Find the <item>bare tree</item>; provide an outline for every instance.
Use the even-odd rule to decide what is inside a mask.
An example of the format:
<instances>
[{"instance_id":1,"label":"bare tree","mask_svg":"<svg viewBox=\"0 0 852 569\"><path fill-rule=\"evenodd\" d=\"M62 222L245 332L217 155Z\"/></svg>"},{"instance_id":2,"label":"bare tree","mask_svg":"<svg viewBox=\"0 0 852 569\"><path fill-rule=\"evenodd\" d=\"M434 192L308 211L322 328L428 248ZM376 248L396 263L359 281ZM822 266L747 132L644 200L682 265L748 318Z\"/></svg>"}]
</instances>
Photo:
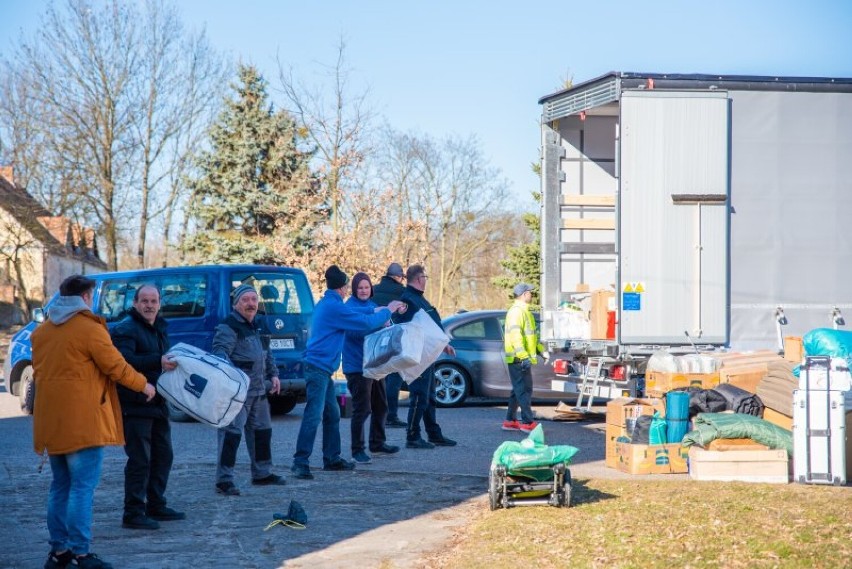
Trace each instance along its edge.
<instances>
[{"instance_id":1,"label":"bare tree","mask_svg":"<svg viewBox=\"0 0 852 569\"><path fill-rule=\"evenodd\" d=\"M345 42L341 39L338 45L336 63L332 66L325 66L331 85L328 90L317 87L310 87L295 79L293 68L286 68L279 58L279 77L284 95L290 104L288 110L304 128L308 139L315 145L321 178L331 202L332 229L336 233L340 229L341 219L340 210L347 188L351 188L357 177L355 171L363 162L369 151L368 143L370 123L374 115L368 105L368 90L353 93L349 82L351 71L345 63ZM330 97L323 94L328 91L332 92Z\"/></svg>"}]
</instances>

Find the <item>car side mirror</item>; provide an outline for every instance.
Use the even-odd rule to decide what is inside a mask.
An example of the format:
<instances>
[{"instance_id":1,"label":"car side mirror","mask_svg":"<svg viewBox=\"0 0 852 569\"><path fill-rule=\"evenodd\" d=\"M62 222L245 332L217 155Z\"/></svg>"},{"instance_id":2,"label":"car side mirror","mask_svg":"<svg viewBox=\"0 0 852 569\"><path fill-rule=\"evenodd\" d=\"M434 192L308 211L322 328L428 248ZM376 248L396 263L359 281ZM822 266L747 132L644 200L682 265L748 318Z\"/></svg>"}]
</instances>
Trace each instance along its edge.
<instances>
[{"instance_id":1,"label":"car side mirror","mask_svg":"<svg viewBox=\"0 0 852 569\"><path fill-rule=\"evenodd\" d=\"M32 310L32 320L38 323L41 323L45 321L45 316L43 308L36 308Z\"/></svg>"}]
</instances>

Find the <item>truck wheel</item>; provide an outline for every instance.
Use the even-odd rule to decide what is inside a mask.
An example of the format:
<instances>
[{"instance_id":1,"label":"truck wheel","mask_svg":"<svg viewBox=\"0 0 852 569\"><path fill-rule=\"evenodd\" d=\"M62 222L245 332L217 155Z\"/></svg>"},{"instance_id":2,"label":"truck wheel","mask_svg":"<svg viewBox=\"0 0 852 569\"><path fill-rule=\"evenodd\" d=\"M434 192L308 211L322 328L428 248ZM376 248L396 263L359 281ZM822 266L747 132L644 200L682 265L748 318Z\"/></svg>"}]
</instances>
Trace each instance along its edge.
<instances>
[{"instance_id":1,"label":"truck wheel","mask_svg":"<svg viewBox=\"0 0 852 569\"><path fill-rule=\"evenodd\" d=\"M26 400L28 392L33 388L34 374L32 365L28 362L20 362L11 374L10 388L10 392L19 397L21 409L28 414L32 413L31 409L27 413Z\"/></svg>"},{"instance_id":2,"label":"truck wheel","mask_svg":"<svg viewBox=\"0 0 852 569\"><path fill-rule=\"evenodd\" d=\"M297 397L294 395L280 395L269 397L271 413L277 415L283 415L288 413L293 410L297 403Z\"/></svg>"},{"instance_id":3,"label":"truck wheel","mask_svg":"<svg viewBox=\"0 0 852 569\"><path fill-rule=\"evenodd\" d=\"M438 407L458 407L462 405L471 390L470 385L470 379L466 373L460 368L455 365L441 362L435 366L434 375L436 381L435 388L435 399Z\"/></svg>"},{"instance_id":4,"label":"truck wheel","mask_svg":"<svg viewBox=\"0 0 852 569\"><path fill-rule=\"evenodd\" d=\"M195 420L191 416L172 404L172 403L167 401L167 406L170 420L174 422L191 422Z\"/></svg>"}]
</instances>

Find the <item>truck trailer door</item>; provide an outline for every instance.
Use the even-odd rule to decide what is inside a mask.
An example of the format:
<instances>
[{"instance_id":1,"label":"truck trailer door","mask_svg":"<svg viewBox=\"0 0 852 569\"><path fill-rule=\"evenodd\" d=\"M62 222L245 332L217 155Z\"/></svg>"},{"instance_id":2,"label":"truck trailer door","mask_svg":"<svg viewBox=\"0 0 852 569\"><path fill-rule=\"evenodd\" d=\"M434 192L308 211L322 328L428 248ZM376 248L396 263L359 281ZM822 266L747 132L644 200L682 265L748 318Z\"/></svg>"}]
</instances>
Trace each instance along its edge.
<instances>
[{"instance_id":1,"label":"truck trailer door","mask_svg":"<svg viewBox=\"0 0 852 569\"><path fill-rule=\"evenodd\" d=\"M687 343L686 331L699 344L727 344L729 340L729 129L729 101L727 93L718 91L649 91L624 91L620 106L620 175L618 209L618 237L619 341L623 344L652 344L681 345Z\"/></svg>"}]
</instances>

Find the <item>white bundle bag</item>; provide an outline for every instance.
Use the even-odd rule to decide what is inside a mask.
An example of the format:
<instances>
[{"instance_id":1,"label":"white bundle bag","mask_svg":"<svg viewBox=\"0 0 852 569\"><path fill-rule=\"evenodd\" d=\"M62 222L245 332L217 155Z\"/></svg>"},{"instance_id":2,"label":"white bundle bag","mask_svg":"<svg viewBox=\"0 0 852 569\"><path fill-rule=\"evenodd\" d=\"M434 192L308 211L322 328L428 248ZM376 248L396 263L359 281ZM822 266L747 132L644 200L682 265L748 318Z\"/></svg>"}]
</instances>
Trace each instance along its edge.
<instances>
[{"instance_id":1,"label":"white bundle bag","mask_svg":"<svg viewBox=\"0 0 852 569\"><path fill-rule=\"evenodd\" d=\"M401 325L419 329L423 336L423 347L419 363L415 365L401 369L399 372L404 381L409 384L419 377L428 367L434 363L444 349L449 343L449 338L424 310L418 310L412 321Z\"/></svg>"},{"instance_id":2,"label":"white bundle bag","mask_svg":"<svg viewBox=\"0 0 852 569\"><path fill-rule=\"evenodd\" d=\"M364 345L362 365L362 373L366 377L378 380L383 378L392 373L397 373L420 362L423 350L423 333L419 328L401 324L384 328L368 335L364 339Z\"/></svg>"},{"instance_id":3,"label":"white bundle bag","mask_svg":"<svg viewBox=\"0 0 852 569\"><path fill-rule=\"evenodd\" d=\"M166 355L176 361L177 368L163 373L158 380L157 391L174 406L201 422L217 428L230 424L243 407L246 400L250 379L244 372L220 358L188 344L180 343L170 349Z\"/></svg>"}]
</instances>

